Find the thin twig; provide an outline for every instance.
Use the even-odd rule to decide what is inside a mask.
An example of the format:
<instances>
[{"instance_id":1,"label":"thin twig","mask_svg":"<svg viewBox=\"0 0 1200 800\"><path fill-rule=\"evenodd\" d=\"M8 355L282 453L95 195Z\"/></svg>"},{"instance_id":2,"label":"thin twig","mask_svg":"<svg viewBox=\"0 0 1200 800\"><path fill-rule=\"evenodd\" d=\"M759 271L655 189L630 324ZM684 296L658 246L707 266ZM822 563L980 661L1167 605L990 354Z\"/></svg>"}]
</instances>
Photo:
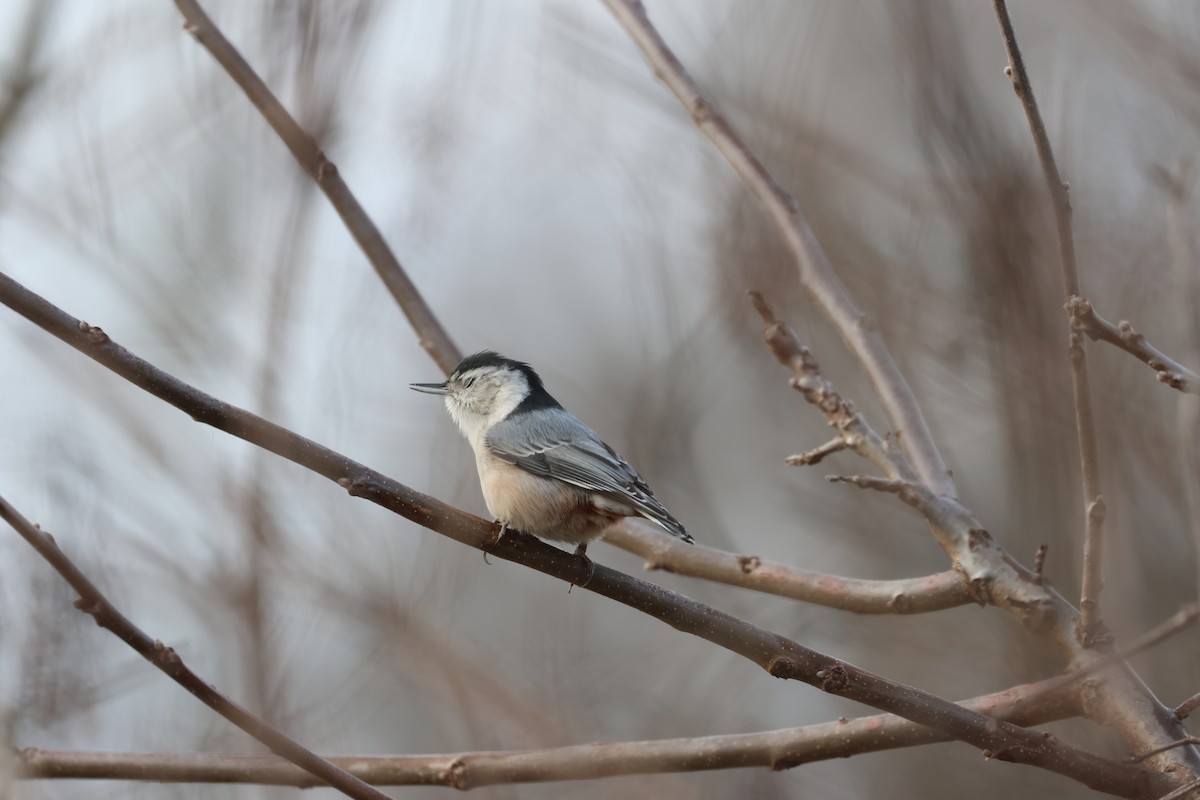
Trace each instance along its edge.
<instances>
[{"instance_id":1,"label":"thin twig","mask_svg":"<svg viewBox=\"0 0 1200 800\"><path fill-rule=\"evenodd\" d=\"M1079 633L1080 641L1086 645L1107 640L1107 634L1101 620L1099 604L1103 583L1103 503L1101 492L1098 446L1084 341L1072 332L1069 350L1077 432L1080 450L1085 516L1083 563ZM1057 232L1064 289L1068 307L1080 292L1071 222L1072 213L1067 185L1062 180L1015 35L1005 0L993 0L995 13L1000 26L1009 61L1006 72L1024 109L1053 206Z\"/></svg>"},{"instance_id":2,"label":"thin twig","mask_svg":"<svg viewBox=\"0 0 1200 800\"><path fill-rule=\"evenodd\" d=\"M1200 744L1200 737L1191 736L1163 745L1160 747L1142 754L1131 757L1132 762L1139 763L1161 752L1178 747L1189 745L1195 745Z\"/></svg>"},{"instance_id":3,"label":"thin twig","mask_svg":"<svg viewBox=\"0 0 1200 800\"><path fill-rule=\"evenodd\" d=\"M603 541L647 559L644 568L695 577L861 614L919 614L960 606L974 601L961 574L951 570L924 577L892 580L863 580L818 573L764 560L756 556L730 553L699 545L689 545L647 529L643 526L626 523L611 530Z\"/></svg>"},{"instance_id":4,"label":"thin twig","mask_svg":"<svg viewBox=\"0 0 1200 800\"><path fill-rule=\"evenodd\" d=\"M1156 371L1158 380L1170 387L1186 393L1200 394L1200 375L1171 358L1151 344L1125 320L1114 325L1097 313L1087 298L1073 297L1067 301L1067 310L1074 328L1084 333L1093 340L1105 341L1129 353Z\"/></svg>"},{"instance_id":5,"label":"thin twig","mask_svg":"<svg viewBox=\"0 0 1200 800\"><path fill-rule=\"evenodd\" d=\"M897 495L911 505L916 505L915 501L911 499L914 492L920 491L922 487L916 484L896 479L862 475L827 475L826 480L835 483L847 483L863 489L867 489L884 493Z\"/></svg>"},{"instance_id":6,"label":"thin twig","mask_svg":"<svg viewBox=\"0 0 1200 800\"><path fill-rule=\"evenodd\" d=\"M120 376L207 424L274 452L339 483L354 496L363 497L443 535L505 559L520 563L640 610L681 631L706 639L756 663L775 677L802 681L821 689L905 717L973 745L997 759L1031 764L1063 774L1097 790L1128 797L1144 797L1147 786L1170 789L1170 780L1157 772L1116 763L1026 729L995 721L929 693L877 676L681 595L598 564L584 565L574 556L529 536L511 533L495 543L496 526L414 490L295 433L195 389L123 349L98 328L71 317L0 272L0 301Z\"/></svg>"},{"instance_id":7,"label":"thin twig","mask_svg":"<svg viewBox=\"0 0 1200 800\"><path fill-rule=\"evenodd\" d=\"M419 339L419 343L444 373L449 374L461 359L461 353L408 276L377 227L362 207L336 168L312 138L296 121L242 56L214 24L196 0L176 0L176 5L186 21L185 28L227 72L284 142L304 170L313 178L332 204L345 225L407 317Z\"/></svg>"},{"instance_id":8,"label":"thin twig","mask_svg":"<svg viewBox=\"0 0 1200 800\"><path fill-rule=\"evenodd\" d=\"M1044 543L1039 545L1035 553L1033 568L1034 574L1039 578L1044 578L1044 569L1049 545Z\"/></svg>"},{"instance_id":9,"label":"thin twig","mask_svg":"<svg viewBox=\"0 0 1200 800\"><path fill-rule=\"evenodd\" d=\"M848 448L849 446L844 436L839 436L817 447L801 453L787 457L784 461L791 466L810 466L818 464L828 456Z\"/></svg>"},{"instance_id":10,"label":"thin twig","mask_svg":"<svg viewBox=\"0 0 1200 800\"><path fill-rule=\"evenodd\" d=\"M853 404L841 396L834 386L820 374L818 363L810 350L801 344L794 331L785 323L777 319L772 308L758 291L751 291L747 293L764 324L764 341L778 361L793 371L791 385L804 396L805 400L818 408L826 415L829 425L838 431L838 438L843 448L851 450L869 461L888 476L896 480L915 481L916 476L904 458L890 447L885 439L874 431Z\"/></svg>"},{"instance_id":11,"label":"thin twig","mask_svg":"<svg viewBox=\"0 0 1200 800\"><path fill-rule=\"evenodd\" d=\"M628 742L596 743L529 751L500 751L421 756L330 757L331 761L374 785L443 785L462 790L502 784L591 779L611 776L761 767L780 770L829 759L946 741L946 736L888 713L781 730L729 735ZM62 752L30 748L18 752L18 774L23 778L70 778L202 783L248 783L307 787L312 779L276 758L194 753L166 753ZM1076 691L1059 686L1047 691L1041 682L1014 687L1005 691L961 701L964 707L1026 727L1074 716L1080 710Z\"/></svg>"},{"instance_id":12,"label":"thin twig","mask_svg":"<svg viewBox=\"0 0 1200 800\"><path fill-rule=\"evenodd\" d=\"M1180 787L1157 799L1160 800L1182 800L1192 793L1200 788L1200 778Z\"/></svg>"},{"instance_id":13,"label":"thin twig","mask_svg":"<svg viewBox=\"0 0 1200 800\"><path fill-rule=\"evenodd\" d=\"M366 800L388 800L386 795L339 767L320 757L223 695L186 666L174 649L150 637L114 607L101 591L86 577L58 546L53 538L33 525L0 496L0 515L80 594L75 606L93 617L97 625L110 631L151 663L213 710L274 752L299 768L349 796Z\"/></svg>"},{"instance_id":14,"label":"thin twig","mask_svg":"<svg viewBox=\"0 0 1200 800\"><path fill-rule=\"evenodd\" d=\"M910 387L892 357L875 323L858 307L832 267L794 197L781 186L745 142L729 121L702 92L650 21L640 0L604 0L605 4L642 53L656 74L679 100L699 128L721 152L780 231L797 265L801 285L815 305L824 313L863 366L894 429L900 433L901 442L921 478L939 494L954 495L955 488Z\"/></svg>"},{"instance_id":15,"label":"thin twig","mask_svg":"<svg viewBox=\"0 0 1200 800\"><path fill-rule=\"evenodd\" d=\"M1179 721L1187 718L1198 708L1200 708L1200 693L1197 693L1182 703L1173 710L1173 714Z\"/></svg>"}]
</instances>

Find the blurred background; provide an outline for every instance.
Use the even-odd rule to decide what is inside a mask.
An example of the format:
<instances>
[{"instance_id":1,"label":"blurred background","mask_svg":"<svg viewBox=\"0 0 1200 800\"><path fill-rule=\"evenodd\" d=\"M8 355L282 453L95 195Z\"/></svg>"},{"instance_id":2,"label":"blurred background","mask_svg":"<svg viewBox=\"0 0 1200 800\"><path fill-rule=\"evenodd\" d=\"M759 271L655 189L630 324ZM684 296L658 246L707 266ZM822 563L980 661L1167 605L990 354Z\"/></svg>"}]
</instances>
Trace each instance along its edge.
<instances>
[{"instance_id":1,"label":"blurred background","mask_svg":"<svg viewBox=\"0 0 1200 800\"><path fill-rule=\"evenodd\" d=\"M667 505L704 544L836 574L889 579L941 571L949 564L915 515L892 498L827 484L823 475L867 468L845 453L803 471L782 460L830 438L823 418L805 405L766 351L744 291L759 288L814 350L824 373L883 430L887 427L855 362L803 294L777 235L598 2L277 2L207 3L211 16L331 157L464 352L488 348L534 363L555 395L637 465ZM119 379L6 309L0 309L0 493L49 532L125 611L216 685L321 753L433 753L758 731L869 713L867 708L768 676L746 661L609 601L460 546L346 494L332 483L198 423ZM0 6L0 269L173 375L465 509L486 515L470 453L438 402L405 386L441 377L329 205L235 85L185 32L171 2L30 1ZM883 329L957 478L963 500L1013 556L1027 563L1048 543L1047 577L1069 598L1077 598L1082 524L1061 288L1051 211L988 2L650 2L661 33L799 201L840 275ZM1083 291L1110 320L1126 319L1193 369L1200 366L1198 269L1191 249L1200 111L1200 3L1013 0L1011 12L1072 200ZM4 748L258 752L262 750L72 608L73 595L12 531L0 531L0 736ZM1149 369L1111 347L1090 346L1109 511L1105 616L1120 638L1137 635L1197 595L1197 401L1160 386ZM972 607L917 617L867 618L656 572L649 578L861 666L955 699L1002 689L1061 669L1053 653L1002 612ZM784 773L748 770L480 789L478 797L930 797L1089 796L1072 782L1037 770L987 762L966 745L944 745L804 766ZM16 797L299 797L298 789L41 781L11 786ZM1135 661L1145 681L1170 705L1197 691L1199 640L1188 632ZM1080 744L1119 757L1124 743L1088 722L1050 726ZM640 575L640 559L597 544L596 560ZM441 798L447 790L408 788L396 796Z\"/></svg>"}]
</instances>

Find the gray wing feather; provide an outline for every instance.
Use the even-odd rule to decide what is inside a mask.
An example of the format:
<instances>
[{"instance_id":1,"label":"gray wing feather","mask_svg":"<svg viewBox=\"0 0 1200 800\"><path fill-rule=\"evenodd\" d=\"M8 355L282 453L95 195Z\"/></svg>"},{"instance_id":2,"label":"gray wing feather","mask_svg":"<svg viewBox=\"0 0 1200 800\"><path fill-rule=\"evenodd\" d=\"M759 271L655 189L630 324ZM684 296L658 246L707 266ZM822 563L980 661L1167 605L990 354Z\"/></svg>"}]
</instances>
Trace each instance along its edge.
<instances>
[{"instance_id":1,"label":"gray wing feather","mask_svg":"<svg viewBox=\"0 0 1200 800\"><path fill-rule=\"evenodd\" d=\"M642 477L623 458L568 412L556 409L542 414L529 414L507 419L495 425L486 436L486 446L497 458L534 474L559 480L632 506L639 514L656 523L669 533L691 543L693 539L656 498Z\"/></svg>"}]
</instances>

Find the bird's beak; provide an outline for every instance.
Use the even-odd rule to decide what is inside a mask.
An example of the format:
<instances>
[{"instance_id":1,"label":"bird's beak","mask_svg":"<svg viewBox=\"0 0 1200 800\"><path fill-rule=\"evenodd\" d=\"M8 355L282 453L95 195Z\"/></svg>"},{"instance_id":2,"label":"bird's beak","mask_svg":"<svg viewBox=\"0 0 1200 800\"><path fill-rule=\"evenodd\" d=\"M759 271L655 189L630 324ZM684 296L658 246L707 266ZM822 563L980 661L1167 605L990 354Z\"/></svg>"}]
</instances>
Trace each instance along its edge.
<instances>
[{"instance_id":1,"label":"bird's beak","mask_svg":"<svg viewBox=\"0 0 1200 800\"><path fill-rule=\"evenodd\" d=\"M441 383L431 383L425 384L417 383L409 384L410 388L419 392L440 395L447 395L449 391L445 382Z\"/></svg>"}]
</instances>

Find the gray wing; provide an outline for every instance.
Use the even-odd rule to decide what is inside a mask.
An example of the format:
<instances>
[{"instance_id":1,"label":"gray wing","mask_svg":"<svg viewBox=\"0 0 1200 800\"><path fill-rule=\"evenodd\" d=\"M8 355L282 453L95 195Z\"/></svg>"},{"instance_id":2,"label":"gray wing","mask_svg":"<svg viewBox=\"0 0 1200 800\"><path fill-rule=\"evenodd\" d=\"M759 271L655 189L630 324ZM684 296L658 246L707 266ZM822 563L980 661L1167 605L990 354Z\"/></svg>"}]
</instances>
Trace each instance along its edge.
<instances>
[{"instance_id":1,"label":"gray wing","mask_svg":"<svg viewBox=\"0 0 1200 800\"><path fill-rule=\"evenodd\" d=\"M542 412L511 417L495 425L488 433L485 443L491 453L501 460L539 476L554 478L631 506L641 515L657 524L669 533L690 543L694 541L684 528L658 501L642 477L618 454L572 415L560 408Z\"/></svg>"}]
</instances>

